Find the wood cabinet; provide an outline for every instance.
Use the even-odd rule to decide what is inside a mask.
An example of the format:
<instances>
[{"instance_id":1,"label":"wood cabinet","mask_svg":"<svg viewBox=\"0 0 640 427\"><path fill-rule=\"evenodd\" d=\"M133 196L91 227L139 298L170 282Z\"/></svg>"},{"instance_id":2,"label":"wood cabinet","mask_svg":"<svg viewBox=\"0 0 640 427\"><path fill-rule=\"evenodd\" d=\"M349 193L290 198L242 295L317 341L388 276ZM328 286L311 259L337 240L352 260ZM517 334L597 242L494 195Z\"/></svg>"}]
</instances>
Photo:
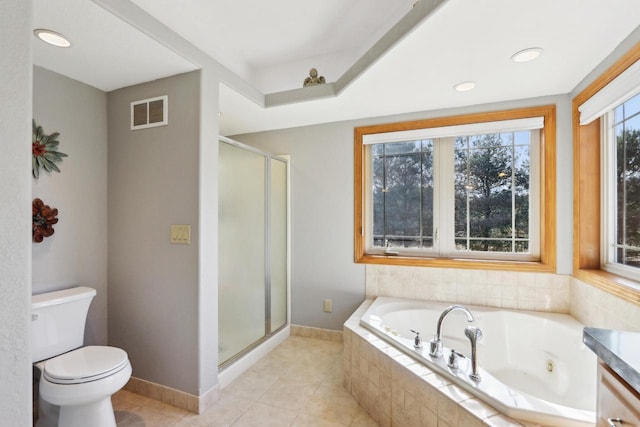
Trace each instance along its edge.
<instances>
[{"instance_id":1,"label":"wood cabinet","mask_svg":"<svg viewBox=\"0 0 640 427\"><path fill-rule=\"evenodd\" d=\"M597 409L597 427L640 427L640 394L631 387L605 364L599 360L598 369L598 386ZM616 418L623 422L615 422Z\"/></svg>"}]
</instances>

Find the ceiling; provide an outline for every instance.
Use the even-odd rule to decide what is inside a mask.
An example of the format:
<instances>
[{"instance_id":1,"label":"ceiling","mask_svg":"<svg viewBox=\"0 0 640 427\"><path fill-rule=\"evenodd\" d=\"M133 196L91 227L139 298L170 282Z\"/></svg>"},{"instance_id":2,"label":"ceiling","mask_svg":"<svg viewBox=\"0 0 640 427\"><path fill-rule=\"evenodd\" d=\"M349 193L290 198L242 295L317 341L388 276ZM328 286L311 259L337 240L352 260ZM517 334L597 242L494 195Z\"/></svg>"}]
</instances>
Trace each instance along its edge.
<instances>
[{"instance_id":1,"label":"ceiling","mask_svg":"<svg viewBox=\"0 0 640 427\"><path fill-rule=\"evenodd\" d=\"M324 0L320 2L246 0L242 2L231 0L34 0L34 28L49 28L69 36L73 44L68 50L50 47L33 37L33 63L106 91L201 68L203 56L222 67L231 78L220 87L220 131L226 135L362 118L568 93L640 24L640 7L637 0L535 0L447 0L411 25L399 25L412 13L442 0L423 0L413 9L415 0ZM313 99L314 88L300 89L312 66L328 81L329 97ZM265 108L264 96L294 90L299 101ZM531 47L544 48L541 57L529 63L514 63L510 58L516 51ZM455 84L469 80L477 82L476 89L461 93L452 90ZM376 48L376 42L391 35L389 49ZM366 63L352 74L353 65ZM345 82L334 90L332 82Z\"/></svg>"}]
</instances>

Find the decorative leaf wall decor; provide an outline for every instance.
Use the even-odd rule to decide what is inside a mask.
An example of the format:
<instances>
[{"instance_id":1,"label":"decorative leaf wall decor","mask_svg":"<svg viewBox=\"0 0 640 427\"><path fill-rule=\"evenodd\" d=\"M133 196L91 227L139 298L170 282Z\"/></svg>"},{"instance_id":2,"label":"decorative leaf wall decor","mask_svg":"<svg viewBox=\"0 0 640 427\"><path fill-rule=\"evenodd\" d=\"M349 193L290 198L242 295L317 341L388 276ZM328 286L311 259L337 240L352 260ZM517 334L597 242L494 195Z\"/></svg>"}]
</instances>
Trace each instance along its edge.
<instances>
[{"instance_id":1,"label":"decorative leaf wall decor","mask_svg":"<svg viewBox=\"0 0 640 427\"><path fill-rule=\"evenodd\" d=\"M55 163L62 161L62 157L68 157L67 154L58 151L59 142L57 139L60 134L56 132L50 135L45 134L42 126L37 126L34 118L32 125L32 173L34 178L39 178L40 168L42 168L48 172L56 171L61 172Z\"/></svg>"}]
</instances>

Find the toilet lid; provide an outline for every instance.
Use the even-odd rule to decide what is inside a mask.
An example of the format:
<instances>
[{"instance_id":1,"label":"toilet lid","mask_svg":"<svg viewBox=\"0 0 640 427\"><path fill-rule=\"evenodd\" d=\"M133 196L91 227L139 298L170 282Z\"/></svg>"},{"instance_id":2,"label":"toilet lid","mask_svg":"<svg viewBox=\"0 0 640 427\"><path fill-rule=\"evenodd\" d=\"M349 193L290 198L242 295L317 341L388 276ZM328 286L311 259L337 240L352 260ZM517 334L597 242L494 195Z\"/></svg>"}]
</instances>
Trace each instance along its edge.
<instances>
[{"instance_id":1,"label":"toilet lid","mask_svg":"<svg viewBox=\"0 0 640 427\"><path fill-rule=\"evenodd\" d=\"M129 364L127 352L119 348L106 346L87 346L61 355L45 361L43 376L50 382L61 384L75 384L98 380L113 374L119 371Z\"/></svg>"}]
</instances>

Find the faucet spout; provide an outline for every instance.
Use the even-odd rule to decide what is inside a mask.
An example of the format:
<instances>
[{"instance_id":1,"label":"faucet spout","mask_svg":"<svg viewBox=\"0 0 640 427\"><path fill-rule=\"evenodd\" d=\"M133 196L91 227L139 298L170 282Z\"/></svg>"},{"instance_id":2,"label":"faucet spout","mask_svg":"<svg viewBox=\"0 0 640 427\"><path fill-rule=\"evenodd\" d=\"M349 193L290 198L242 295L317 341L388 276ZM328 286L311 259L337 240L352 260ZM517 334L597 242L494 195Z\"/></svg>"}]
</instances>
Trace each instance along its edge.
<instances>
[{"instance_id":1,"label":"faucet spout","mask_svg":"<svg viewBox=\"0 0 640 427\"><path fill-rule=\"evenodd\" d=\"M442 357L442 326L445 319L449 314L455 311L462 311L466 315L468 322L473 322L474 318L470 311L465 307L461 305L451 305L442 312L439 318L437 323L436 334L430 342L430 356L438 358Z\"/></svg>"},{"instance_id":2,"label":"faucet spout","mask_svg":"<svg viewBox=\"0 0 640 427\"><path fill-rule=\"evenodd\" d=\"M482 332L478 327L469 325L465 329L465 334L470 341L471 345L471 361L472 373L468 377L475 382L479 382L481 378L478 371L477 343L482 337Z\"/></svg>"}]
</instances>

